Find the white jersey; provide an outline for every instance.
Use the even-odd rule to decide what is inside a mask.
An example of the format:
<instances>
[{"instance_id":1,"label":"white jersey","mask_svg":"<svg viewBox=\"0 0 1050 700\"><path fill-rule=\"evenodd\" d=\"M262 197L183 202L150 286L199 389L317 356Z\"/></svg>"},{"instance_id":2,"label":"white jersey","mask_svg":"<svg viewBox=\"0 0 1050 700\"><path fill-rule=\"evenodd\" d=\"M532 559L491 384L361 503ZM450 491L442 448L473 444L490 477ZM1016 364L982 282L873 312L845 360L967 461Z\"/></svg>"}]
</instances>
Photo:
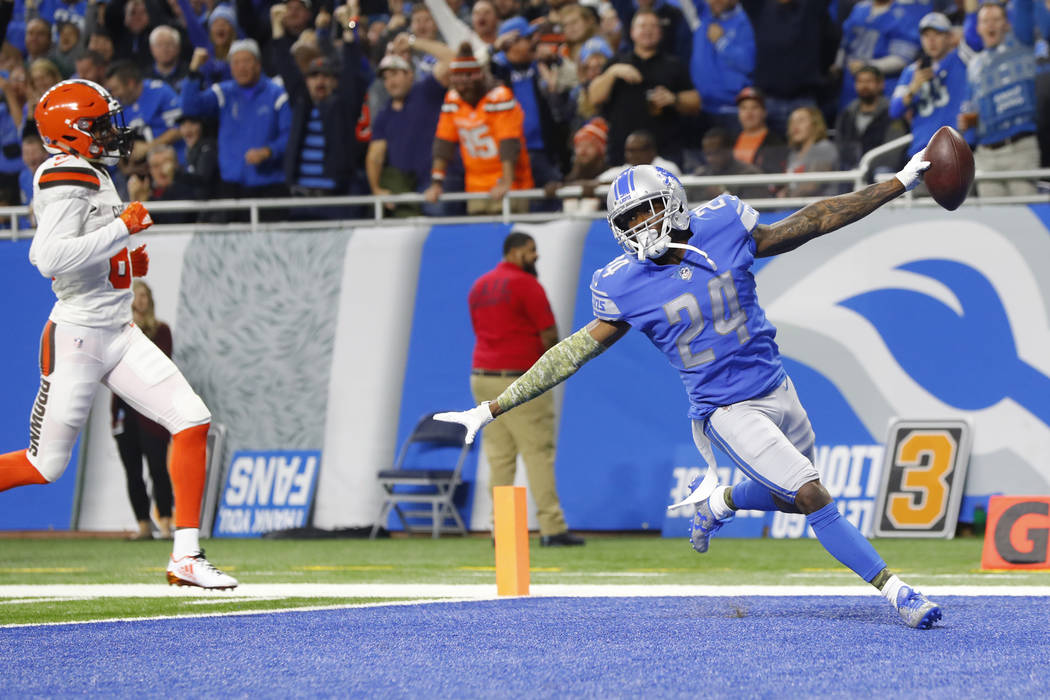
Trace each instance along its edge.
<instances>
[{"instance_id":1,"label":"white jersey","mask_svg":"<svg viewBox=\"0 0 1050 700\"><path fill-rule=\"evenodd\" d=\"M112 327L131 322L132 276L127 248L129 235L126 225L118 218L124 207L106 171L77 156L63 154L50 157L35 172L32 204L38 225L30 248L29 259L45 277L50 277L57 301L50 315L52 322L97 327Z\"/></svg>"}]
</instances>

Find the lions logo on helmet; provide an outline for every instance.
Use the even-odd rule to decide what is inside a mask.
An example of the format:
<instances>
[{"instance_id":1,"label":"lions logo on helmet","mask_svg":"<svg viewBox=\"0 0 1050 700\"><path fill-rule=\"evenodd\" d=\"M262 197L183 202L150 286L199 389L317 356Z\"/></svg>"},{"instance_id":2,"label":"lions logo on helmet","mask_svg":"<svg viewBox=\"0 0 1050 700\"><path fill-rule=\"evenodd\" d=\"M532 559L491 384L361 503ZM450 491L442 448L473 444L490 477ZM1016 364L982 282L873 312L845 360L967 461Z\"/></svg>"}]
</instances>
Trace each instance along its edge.
<instances>
[{"instance_id":1,"label":"lions logo on helmet","mask_svg":"<svg viewBox=\"0 0 1050 700\"><path fill-rule=\"evenodd\" d=\"M640 260L661 257L672 246L671 233L674 229L688 229L690 216L688 211L685 192L679 180L667 170L651 165L640 165L627 168L611 184L607 197L608 219L616 240L626 252ZM645 218L632 225L639 212L647 213Z\"/></svg>"}]
</instances>

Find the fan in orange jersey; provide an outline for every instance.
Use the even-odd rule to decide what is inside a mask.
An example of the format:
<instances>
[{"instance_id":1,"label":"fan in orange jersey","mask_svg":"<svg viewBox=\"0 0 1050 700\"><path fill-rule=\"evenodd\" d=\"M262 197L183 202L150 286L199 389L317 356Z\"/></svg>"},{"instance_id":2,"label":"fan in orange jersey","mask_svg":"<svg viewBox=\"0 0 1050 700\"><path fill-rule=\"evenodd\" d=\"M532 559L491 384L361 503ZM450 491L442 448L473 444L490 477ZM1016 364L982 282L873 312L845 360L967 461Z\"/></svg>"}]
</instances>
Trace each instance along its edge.
<instances>
[{"instance_id":1,"label":"fan in orange jersey","mask_svg":"<svg viewBox=\"0 0 1050 700\"><path fill-rule=\"evenodd\" d=\"M427 201L435 202L442 193L447 164L454 156L455 143L459 145L465 173L465 191L470 192L489 192L490 200L472 200L467 203L468 213L500 213L502 199L508 190L531 189L533 182L524 134L524 113L510 89L504 86L490 87L483 69L473 56L469 44L464 44L450 65L451 88L446 95L438 123L433 150L432 183L425 193ZM513 200L512 211L527 211L526 200Z\"/></svg>"},{"instance_id":2,"label":"fan in orange jersey","mask_svg":"<svg viewBox=\"0 0 1050 700\"><path fill-rule=\"evenodd\" d=\"M170 359L131 322L132 278L146 275L149 260L144 244L128 252L130 236L152 226L152 217L139 201L124 207L104 166L129 153L129 131L123 127L122 106L104 88L87 80L68 80L53 86L39 101L33 114L46 148L53 155L35 171L33 207L38 224L28 256L44 277L50 277L57 300L42 333L40 357L41 386L30 414L29 448L0 455L0 491L27 484L44 484L56 480L67 466L75 440L87 418L98 386L105 385L135 410L162 425L173 434L170 467L176 506L173 552L167 567L168 583L211 588L235 588L237 581L209 564L198 542L199 513L205 483L206 439L211 417L208 409Z\"/></svg>"}]
</instances>

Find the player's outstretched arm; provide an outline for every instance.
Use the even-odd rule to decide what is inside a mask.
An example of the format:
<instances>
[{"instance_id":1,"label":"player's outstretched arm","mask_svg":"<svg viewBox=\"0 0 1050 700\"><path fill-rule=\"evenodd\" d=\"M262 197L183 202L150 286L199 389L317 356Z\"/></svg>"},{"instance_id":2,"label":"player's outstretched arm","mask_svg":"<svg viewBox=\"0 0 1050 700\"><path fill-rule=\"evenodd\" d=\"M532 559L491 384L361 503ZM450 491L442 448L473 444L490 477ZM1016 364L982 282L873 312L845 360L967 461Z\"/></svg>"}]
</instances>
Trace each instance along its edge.
<instances>
[{"instance_id":1,"label":"player's outstretched arm","mask_svg":"<svg viewBox=\"0 0 1050 700\"><path fill-rule=\"evenodd\" d=\"M923 172L930 167L930 162L925 160L925 148L914 155L901 171L893 178L884 182L874 184L853 192L821 200L805 207L775 224L757 226L753 233L756 244L756 257L767 257L790 251L815 238L838 229L862 218L892 199L915 187L921 180Z\"/></svg>"},{"instance_id":2,"label":"player's outstretched arm","mask_svg":"<svg viewBox=\"0 0 1050 700\"><path fill-rule=\"evenodd\" d=\"M469 411L437 413L434 419L463 424L467 428L466 443L472 443L477 433L497 416L544 393L574 374L581 366L603 352L625 334L631 327L625 321L611 322L595 319L587 326L578 330L552 347L529 369L493 401L483 402Z\"/></svg>"}]
</instances>

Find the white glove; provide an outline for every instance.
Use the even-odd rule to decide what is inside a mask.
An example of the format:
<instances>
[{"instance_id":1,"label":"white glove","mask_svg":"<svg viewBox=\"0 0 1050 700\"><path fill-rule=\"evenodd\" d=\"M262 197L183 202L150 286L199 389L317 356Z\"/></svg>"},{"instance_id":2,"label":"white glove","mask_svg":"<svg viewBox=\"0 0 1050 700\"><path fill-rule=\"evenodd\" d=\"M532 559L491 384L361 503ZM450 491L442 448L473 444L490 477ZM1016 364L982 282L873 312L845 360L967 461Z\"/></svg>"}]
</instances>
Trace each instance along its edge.
<instances>
[{"instance_id":1,"label":"white glove","mask_svg":"<svg viewBox=\"0 0 1050 700\"><path fill-rule=\"evenodd\" d=\"M476 435L482 428L493 420L491 411L487 402L483 402L474 408L466 411L437 413L432 417L436 420L460 424L466 427L467 431L465 438L465 444L472 444Z\"/></svg>"},{"instance_id":2,"label":"white glove","mask_svg":"<svg viewBox=\"0 0 1050 700\"><path fill-rule=\"evenodd\" d=\"M925 148L915 154L901 170L895 176L901 184L905 187L905 191L909 191L918 185L922 178L922 175L930 166L932 162L925 160Z\"/></svg>"}]
</instances>

